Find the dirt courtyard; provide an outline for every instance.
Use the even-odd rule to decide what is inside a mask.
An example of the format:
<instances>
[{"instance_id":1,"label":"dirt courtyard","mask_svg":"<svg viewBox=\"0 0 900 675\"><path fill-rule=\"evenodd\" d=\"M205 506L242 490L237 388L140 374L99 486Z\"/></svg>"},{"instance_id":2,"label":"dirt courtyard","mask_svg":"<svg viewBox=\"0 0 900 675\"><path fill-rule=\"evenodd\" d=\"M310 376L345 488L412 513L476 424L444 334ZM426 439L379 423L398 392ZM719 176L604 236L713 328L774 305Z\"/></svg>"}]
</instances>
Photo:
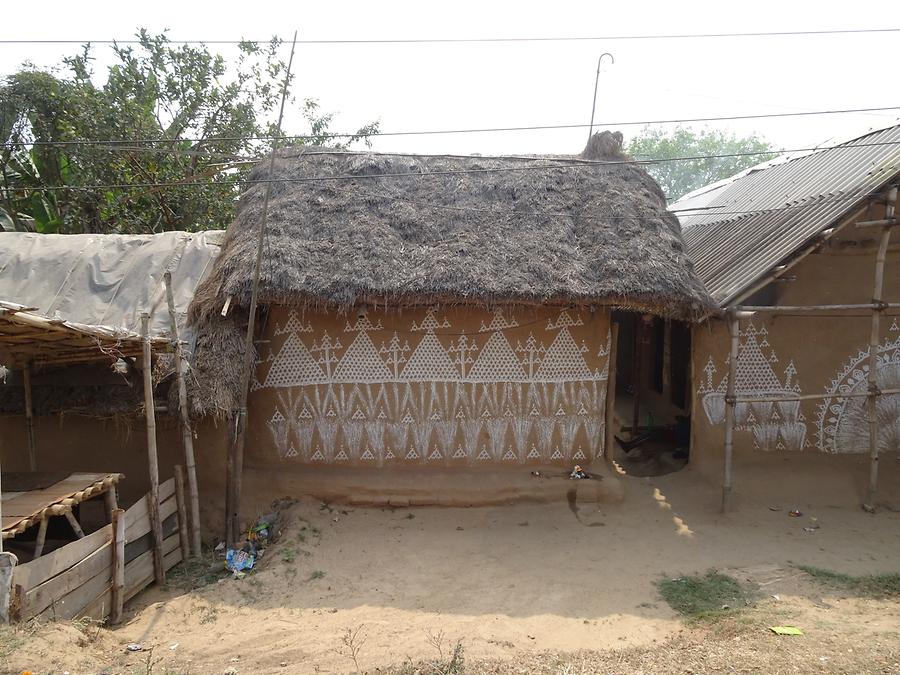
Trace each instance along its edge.
<instances>
[{"instance_id":1,"label":"dirt courtyard","mask_svg":"<svg viewBox=\"0 0 900 675\"><path fill-rule=\"evenodd\" d=\"M287 509L279 542L268 550L258 569L240 581L228 577L191 592L180 587L175 569L169 588L147 591L128 606L124 623L113 629L74 629L70 624L32 628L4 640L7 650L0 666L10 672L301 673L357 671L345 631L357 631L358 667L370 672L438 656L437 645L463 644L467 663L482 662L476 672L503 672L503 663L532 663L510 672L608 672L599 667L555 668L559 656L609 652L627 660L696 644L730 646L733 640L749 640L762 655L785 650L785 664L803 656L799 668L771 666L770 672L860 672L860 661L846 661L853 644L875 672L892 672L900 647L900 600L855 599L817 589L795 565L810 565L850 574L897 572L900 561L900 514L897 507L897 459L885 456L884 499L877 515L865 514L858 505L865 468L863 458L773 456L735 468L736 508L725 516L718 511L719 486L690 470L653 478L622 477L626 494L623 503L527 503L481 508L355 508L304 499ZM759 585L760 602L734 634L709 636L710 628L686 623L660 597L655 583L662 579L704 572L713 567ZM767 621L804 627L804 637L780 638L765 631ZM690 672L688 648L675 672ZM127 643L141 643L144 652L125 654ZM644 672L671 672L657 663Z\"/></svg>"}]
</instances>

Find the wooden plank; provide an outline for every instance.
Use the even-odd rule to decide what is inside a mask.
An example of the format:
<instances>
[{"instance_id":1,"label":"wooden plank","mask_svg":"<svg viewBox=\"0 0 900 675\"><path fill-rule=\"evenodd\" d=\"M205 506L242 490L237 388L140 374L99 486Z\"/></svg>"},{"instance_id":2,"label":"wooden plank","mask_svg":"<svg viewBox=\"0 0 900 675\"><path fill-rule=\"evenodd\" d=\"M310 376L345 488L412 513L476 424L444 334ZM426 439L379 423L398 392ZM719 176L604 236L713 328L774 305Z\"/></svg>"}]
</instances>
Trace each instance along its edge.
<instances>
[{"instance_id":1,"label":"wooden plank","mask_svg":"<svg viewBox=\"0 0 900 675\"><path fill-rule=\"evenodd\" d=\"M140 519L148 517L146 498L142 498L126 510L125 518L126 522L126 540L130 540L129 529L134 527L134 523ZM161 504L175 495L174 478L172 478L159 485L159 496Z\"/></svg>"},{"instance_id":2,"label":"wooden plank","mask_svg":"<svg viewBox=\"0 0 900 675\"><path fill-rule=\"evenodd\" d=\"M70 568L109 542L111 538L111 526L108 525L81 539L53 551L36 560L20 565L15 568L13 584L21 586L25 592Z\"/></svg>"},{"instance_id":3,"label":"wooden plank","mask_svg":"<svg viewBox=\"0 0 900 675\"><path fill-rule=\"evenodd\" d=\"M143 351L142 364L144 391L144 411L146 422L148 468L150 487L147 502L151 529L153 533L153 550L155 579L158 584L163 584L165 580L162 546L162 527L160 514L159 479L155 411L152 377L152 353L149 329L149 313L143 312L141 316L141 332L143 340Z\"/></svg>"},{"instance_id":4,"label":"wooden plank","mask_svg":"<svg viewBox=\"0 0 900 675\"><path fill-rule=\"evenodd\" d=\"M126 517L126 533L125 531L126 542L134 541L151 531L150 520L149 514L143 514L140 519L129 523ZM164 520L177 511L177 504L174 496L160 504L159 512L161 520Z\"/></svg>"},{"instance_id":5,"label":"wooden plank","mask_svg":"<svg viewBox=\"0 0 900 675\"><path fill-rule=\"evenodd\" d=\"M154 581L154 576L152 551L148 550L125 567L125 587L124 600L127 602L147 586ZM163 541L164 567L166 571L182 560L178 535L174 534Z\"/></svg>"},{"instance_id":6,"label":"wooden plank","mask_svg":"<svg viewBox=\"0 0 900 675\"><path fill-rule=\"evenodd\" d=\"M41 613L52 604L80 587L98 574L109 574L112 558L112 546L108 543L62 573L43 583L24 594L20 617L23 621Z\"/></svg>"},{"instance_id":7,"label":"wooden plank","mask_svg":"<svg viewBox=\"0 0 900 675\"><path fill-rule=\"evenodd\" d=\"M111 544L112 558L111 562L112 572L112 589L109 608L110 622L115 625L121 621L124 599L124 579L125 559L124 555L125 539L125 527L124 510L114 509L112 513L112 525L113 538Z\"/></svg>"},{"instance_id":8,"label":"wooden plank","mask_svg":"<svg viewBox=\"0 0 900 675\"><path fill-rule=\"evenodd\" d=\"M126 564L130 562L138 556L152 548L152 536L148 529L145 534L137 539L126 542L124 554ZM179 523L176 514L171 514L163 520L163 539L167 538L172 534L180 533Z\"/></svg>"},{"instance_id":9,"label":"wooden plank","mask_svg":"<svg viewBox=\"0 0 900 675\"><path fill-rule=\"evenodd\" d=\"M181 465L176 465L175 468L176 500L177 511L179 526L180 544L184 558L186 558L190 556L186 511L184 479Z\"/></svg>"},{"instance_id":10,"label":"wooden plank","mask_svg":"<svg viewBox=\"0 0 900 675\"><path fill-rule=\"evenodd\" d=\"M77 618L90 618L94 620L100 621L107 617L111 612L111 608L113 605L112 588L105 590L94 600L78 613Z\"/></svg>"},{"instance_id":11,"label":"wooden plank","mask_svg":"<svg viewBox=\"0 0 900 675\"><path fill-rule=\"evenodd\" d=\"M111 585L110 574L110 569L108 565L104 570L67 594L54 600L49 607L35 617L38 621L65 620L75 618L99 596L110 589Z\"/></svg>"}]
</instances>

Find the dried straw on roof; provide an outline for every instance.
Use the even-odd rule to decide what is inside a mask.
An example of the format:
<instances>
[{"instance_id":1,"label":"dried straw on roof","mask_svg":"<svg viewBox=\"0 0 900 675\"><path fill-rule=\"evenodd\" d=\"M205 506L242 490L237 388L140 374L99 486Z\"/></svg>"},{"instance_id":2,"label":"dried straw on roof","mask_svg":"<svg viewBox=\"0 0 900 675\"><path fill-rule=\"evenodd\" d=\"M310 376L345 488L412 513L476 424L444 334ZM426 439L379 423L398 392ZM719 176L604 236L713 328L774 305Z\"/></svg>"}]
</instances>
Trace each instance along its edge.
<instances>
[{"instance_id":1,"label":"dried straw on roof","mask_svg":"<svg viewBox=\"0 0 900 675\"><path fill-rule=\"evenodd\" d=\"M713 304L685 254L678 220L666 210L665 197L653 178L621 153L621 134L594 134L582 155L565 157L493 157L428 156L328 151L320 148L291 149L280 154L271 177L265 162L249 175L254 184L243 197L212 272L198 288L189 313L201 330L194 367L227 356L202 335L207 330L221 334L219 313L230 296L232 307L248 307L266 181L273 180L260 282L261 303L347 310L359 303L399 306L424 303L605 305L694 321L713 311Z\"/></svg>"}]
</instances>

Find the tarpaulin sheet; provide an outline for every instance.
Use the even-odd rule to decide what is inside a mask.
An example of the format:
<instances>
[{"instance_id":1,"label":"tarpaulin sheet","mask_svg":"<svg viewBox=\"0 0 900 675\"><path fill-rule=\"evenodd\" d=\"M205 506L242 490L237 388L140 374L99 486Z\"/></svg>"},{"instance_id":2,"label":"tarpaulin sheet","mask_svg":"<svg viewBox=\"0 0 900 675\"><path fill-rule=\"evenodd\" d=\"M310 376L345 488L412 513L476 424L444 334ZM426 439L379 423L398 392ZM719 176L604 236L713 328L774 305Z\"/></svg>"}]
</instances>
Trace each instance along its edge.
<instances>
[{"instance_id":1,"label":"tarpaulin sheet","mask_svg":"<svg viewBox=\"0 0 900 675\"><path fill-rule=\"evenodd\" d=\"M197 285L211 268L225 232L219 231L196 232L170 232L152 235L57 235L11 232L0 233L0 299L37 309L34 313L72 323L140 334L140 314L150 312L150 333L157 338L169 334L170 326L163 275L171 271L175 308L181 326Z\"/></svg>"}]
</instances>

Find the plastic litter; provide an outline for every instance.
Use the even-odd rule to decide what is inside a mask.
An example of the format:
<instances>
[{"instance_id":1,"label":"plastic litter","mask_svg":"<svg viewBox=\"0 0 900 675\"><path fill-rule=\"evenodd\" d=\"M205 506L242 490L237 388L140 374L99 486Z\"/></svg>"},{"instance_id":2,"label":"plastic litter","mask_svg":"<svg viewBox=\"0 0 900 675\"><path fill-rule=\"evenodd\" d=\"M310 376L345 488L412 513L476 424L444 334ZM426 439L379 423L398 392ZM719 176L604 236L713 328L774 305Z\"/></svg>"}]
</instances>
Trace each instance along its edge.
<instances>
[{"instance_id":1,"label":"plastic litter","mask_svg":"<svg viewBox=\"0 0 900 675\"><path fill-rule=\"evenodd\" d=\"M225 562L226 568L234 573L239 573L253 568L256 560L255 547L251 546L248 541L241 550L229 549L226 553L226 557Z\"/></svg>"},{"instance_id":2,"label":"plastic litter","mask_svg":"<svg viewBox=\"0 0 900 675\"><path fill-rule=\"evenodd\" d=\"M570 475L570 479L587 479L588 477L587 473L584 471L580 465L575 465Z\"/></svg>"},{"instance_id":3,"label":"plastic litter","mask_svg":"<svg viewBox=\"0 0 900 675\"><path fill-rule=\"evenodd\" d=\"M800 517L804 514L798 509L794 509L790 511L788 515L791 517Z\"/></svg>"},{"instance_id":4,"label":"plastic litter","mask_svg":"<svg viewBox=\"0 0 900 675\"><path fill-rule=\"evenodd\" d=\"M773 626L768 629L777 635L802 636L803 634L802 630L794 626Z\"/></svg>"},{"instance_id":5,"label":"plastic litter","mask_svg":"<svg viewBox=\"0 0 900 675\"><path fill-rule=\"evenodd\" d=\"M126 650L130 652L137 652L142 651L142 645L138 643L130 643L126 646Z\"/></svg>"}]
</instances>

